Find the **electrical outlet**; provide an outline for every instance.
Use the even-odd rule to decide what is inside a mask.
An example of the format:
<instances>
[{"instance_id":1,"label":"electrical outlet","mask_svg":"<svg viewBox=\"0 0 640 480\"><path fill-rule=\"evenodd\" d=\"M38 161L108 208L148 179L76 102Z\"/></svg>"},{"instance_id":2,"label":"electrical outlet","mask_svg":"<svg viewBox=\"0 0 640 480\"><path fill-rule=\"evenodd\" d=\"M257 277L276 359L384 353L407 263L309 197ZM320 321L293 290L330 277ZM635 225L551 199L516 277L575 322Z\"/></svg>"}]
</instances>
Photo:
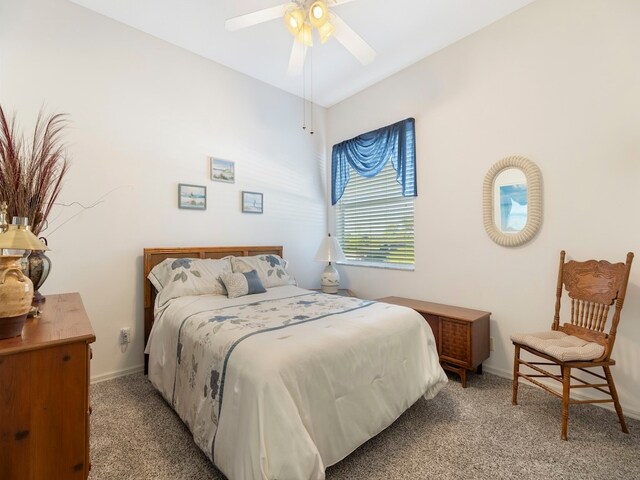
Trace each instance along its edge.
<instances>
[{"instance_id":1,"label":"electrical outlet","mask_svg":"<svg viewBox=\"0 0 640 480\"><path fill-rule=\"evenodd\" d=\"M494 351L494 337L490 337L490 343L489 341L490 345L490 351Z\"/></svg>"},{"instance_id":2,"label":"electrical outlet","mask_svg":"<svg viewBox=\"0 0 640 480\"><path fill-rule=\"evenodd\" d=\"M131 340L131 329L127 327L128 328L121 328L120 333L120 344L123 345L129 344Z\"/></svg>"}]
</instances>

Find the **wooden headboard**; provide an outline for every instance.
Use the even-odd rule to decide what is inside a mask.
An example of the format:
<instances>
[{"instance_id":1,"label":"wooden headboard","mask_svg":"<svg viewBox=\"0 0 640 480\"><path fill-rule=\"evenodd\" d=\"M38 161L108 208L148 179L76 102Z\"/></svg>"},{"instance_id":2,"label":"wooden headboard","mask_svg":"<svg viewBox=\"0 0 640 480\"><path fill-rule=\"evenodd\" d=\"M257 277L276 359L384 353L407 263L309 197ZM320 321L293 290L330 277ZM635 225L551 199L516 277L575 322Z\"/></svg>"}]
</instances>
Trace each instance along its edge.
<instances>
[{"instance_id":1,"label":"wooden headboard","mask_svg":"<svg viewBox=\"0 0 640 480\"><path fill-rule=\"evenodd\" d=\"M145 248L143 257L144 259L144 275L143 279L144 285L144 348L146 346L154 321L153 308L156 295L156 290L147 277L152 268L167 258L204 258L217 259L227 256L250 256L268 254L276 254L283 257L283 246L223 246L221 247L191 247ZM145 375L148 370L148 357L145 353Z\"/></svg>"}]
</instances>

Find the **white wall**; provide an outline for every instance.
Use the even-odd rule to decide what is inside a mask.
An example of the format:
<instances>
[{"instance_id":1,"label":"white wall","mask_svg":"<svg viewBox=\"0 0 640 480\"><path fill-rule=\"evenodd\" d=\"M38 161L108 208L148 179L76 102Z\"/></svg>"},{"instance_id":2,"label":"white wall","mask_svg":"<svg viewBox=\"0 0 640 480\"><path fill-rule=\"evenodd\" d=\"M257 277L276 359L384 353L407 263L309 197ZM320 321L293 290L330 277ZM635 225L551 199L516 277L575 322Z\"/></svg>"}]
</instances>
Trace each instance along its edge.
<instances>
[{"instance_id":1,"label":"white wall","mask_svg":"<svg viewBox=\"0 0 640 480\"><path fill-rule=\"evenodd\" d=\"M416 117L419 196L416 201L416 272L394 271L344 266L339 269L348 286L361 296L372 298L397 295L492 311L491 334L495 339L495 348L486 364L488 370L511 376L513 347L508 338L511 333L546 330L552 323L559 252L564 249L575 259L600 258L623 262L628 250L640 255L640 223L638 219L640 176L640 65L638 54L640 42L640 3L635 0L540 0L329 109L327 116L329 145L410 116ZM482 225L482 182L487 171L498 160L514 154L526 156L539 165L543 178L543 223L539 235L526 246L506 249L490 241ZM640 256L634 265L613 357L619 362L613 371L625 412L640 416Z\"/></svg>"},{"instance_id":2,"label":"white wall","mask_svg":"<svg viewBox=\"0 0 640 480\"><path fill-rule=\"evenodd\" d=\"M30 130L33 118L43 102L51 112L69 112L72 124L67 136L72 163L60 200L64 203L81 202L87 206L110 192L102 203L59 226L79 210L76 205L56 211L48 235L54 270L42 289L45 294L80 291L97 336L92 367L94 379L140 366L143 358L142 251L143 247L225 245L282 245L302 286L316 286L323 265L310 261L326 231L324 110L318 108L317 131L313 137L301 130L301 99L194 55L63 0L0 0L0 102L8 111L16 110L24 127ZM177 183L207 185L208 205L206 212L177 209ZM207 157L212 155L236 162L236 184L210 182ZM241 214L239 193L244 190L264 192L264 215ZM133 331L133 344L123 353L117 344L119 328L129 326Z\"/></svg>"}]
</instances>

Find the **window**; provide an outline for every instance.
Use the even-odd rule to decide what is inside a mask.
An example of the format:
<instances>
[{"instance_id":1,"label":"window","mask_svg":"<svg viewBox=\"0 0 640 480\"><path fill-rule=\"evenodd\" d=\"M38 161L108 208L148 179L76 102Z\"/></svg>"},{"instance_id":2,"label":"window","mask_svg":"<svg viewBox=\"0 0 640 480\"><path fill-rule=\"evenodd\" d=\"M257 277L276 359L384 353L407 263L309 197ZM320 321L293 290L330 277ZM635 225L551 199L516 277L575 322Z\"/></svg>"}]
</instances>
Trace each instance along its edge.
<instances>
[{"instance_id":1,"label":"window","mask_svg":"<svg viewBox=\"0 0 640 480\"><path fill-rule=\"evenodd\" d=\"M415 120L410 118L334 145L332 155L332 204L336 206L336 222L337 236L348 262L376 266L395 266L399 268L412 268L414 263L414 197L417 196L415 146Z\"/></svg>"},{"instance_id":2,"label":"window","mask_svg":"<svg viewBox=\"0 0 640 480\"><path fill-rule=\"evenodd\" d=\"M364 177L353 172L336 209L336 220L337 236L348 262L362 262L362 264L412 267L414 263L414 196L403 196L403 187L396 179L397 173L390 160L375 177Z\"/></svg>"}]
</instances>

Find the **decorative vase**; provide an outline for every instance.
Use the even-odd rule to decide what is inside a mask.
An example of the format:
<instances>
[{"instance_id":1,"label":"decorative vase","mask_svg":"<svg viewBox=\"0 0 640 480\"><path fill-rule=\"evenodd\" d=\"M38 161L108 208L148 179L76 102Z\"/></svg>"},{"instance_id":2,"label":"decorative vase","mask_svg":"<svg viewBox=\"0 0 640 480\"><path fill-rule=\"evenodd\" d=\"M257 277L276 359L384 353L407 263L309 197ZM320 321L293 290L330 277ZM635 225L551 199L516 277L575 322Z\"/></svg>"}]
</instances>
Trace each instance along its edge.
<instances>
[{"instance_id":1,"label":"decorative vase","mask_svg":"<svg viewBox=\"0 0 640 480\"><path fill-rule=\"evenodd\" d=\"M336 294L339 288L340 278L339 274L336 268L329 261L329 263L323 272L321 276L321 289L323 293Z\"/></svg>"},{"instance_id":2,"label":"decorative vase","mask_svg":"<svg viewBox=\"0 0 640 480\"><path fill-rule=\"evenodd\" d=\"M44 251L32 251L27 260L28 262L28 275L33 284L34 292L33 304L37 304L42 303L46 300L44 296L39 293L39 289L49 276L51 269L51 261ZM46 245L48 245L45 237L38 238Z\"/></svg>"},{"instance_id":3,"label":"decorative vase","mask_svg":"<svg viewBox=\"0 0 640 480\"><path fill-rule=\"evenodd\" d=\"M10 255L8 256L0 256L0 339L9 338L21 335L23 326L31 307L33 296L33 285L30 279L24 275L20 267L19 263L21 256Z\"/></svg>"}]
</instances>

